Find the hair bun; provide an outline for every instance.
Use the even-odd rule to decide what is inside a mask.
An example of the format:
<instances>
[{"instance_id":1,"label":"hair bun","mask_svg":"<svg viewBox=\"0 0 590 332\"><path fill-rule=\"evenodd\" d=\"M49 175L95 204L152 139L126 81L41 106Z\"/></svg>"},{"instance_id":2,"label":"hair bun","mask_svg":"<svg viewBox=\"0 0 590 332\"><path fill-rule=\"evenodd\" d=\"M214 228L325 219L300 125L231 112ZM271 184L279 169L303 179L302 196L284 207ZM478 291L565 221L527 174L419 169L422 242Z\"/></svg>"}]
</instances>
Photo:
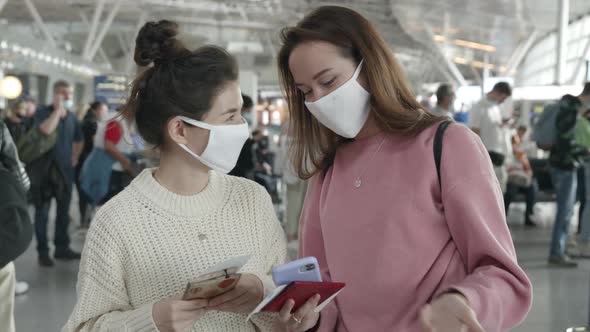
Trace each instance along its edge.
<instances>
[{"instance_id":1,"label":"hair bun","mask_svg":"<svg viewBox=\"0 0 590 332\"><path fill-rule=\"evenodd\" d=\"M134 57L134 61L140 66L147 66L153 63L157 64L164 61L171 61L185 53L187 51L182 42L175 38L178 34L179 28L176 22L166 20L162 20L158 22L148 22L140 30L136 39L136 45Z\"/></svg>"}]
</instances>

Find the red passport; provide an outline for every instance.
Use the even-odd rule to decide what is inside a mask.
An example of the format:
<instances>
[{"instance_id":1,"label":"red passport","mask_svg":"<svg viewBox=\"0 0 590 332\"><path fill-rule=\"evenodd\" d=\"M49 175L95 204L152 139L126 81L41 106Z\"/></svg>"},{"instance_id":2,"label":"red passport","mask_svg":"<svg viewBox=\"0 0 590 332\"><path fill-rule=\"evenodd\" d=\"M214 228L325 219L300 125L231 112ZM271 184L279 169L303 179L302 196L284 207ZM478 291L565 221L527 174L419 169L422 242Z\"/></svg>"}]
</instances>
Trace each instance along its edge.
<instances>
[{"instance_id":1,"label":"red passport","mask_svg":"<svg viewBox=\"0 0 590 332\"><path fill-rule=\"evenodd\" d=\"M295 303L294 311L306 303L311 298L318 293L321 298L318 306L315 311L319 312L327 306L345 287L345 283L331 282L309 282L297 281L286 285L278 287L274 292L268 295L250 315L249 317L258 312L279 312L288 300L293 299Z\"/></svg>"}]
</instances>

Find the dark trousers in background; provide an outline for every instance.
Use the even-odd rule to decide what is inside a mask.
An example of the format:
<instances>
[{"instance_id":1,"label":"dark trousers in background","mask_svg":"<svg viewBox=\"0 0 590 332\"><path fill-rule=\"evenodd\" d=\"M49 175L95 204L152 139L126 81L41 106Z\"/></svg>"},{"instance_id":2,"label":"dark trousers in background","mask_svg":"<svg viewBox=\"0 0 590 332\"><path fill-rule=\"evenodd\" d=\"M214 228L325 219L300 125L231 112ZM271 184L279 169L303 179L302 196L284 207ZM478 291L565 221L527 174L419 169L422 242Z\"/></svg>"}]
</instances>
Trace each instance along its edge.
<instances>
[{"instance_id":1,"label":"dark trousers in background","mask_svg":"<svg viewBox=\"0 0 590 332\"><path fill-rule=\"evenodd\" d=\"M109 185L109 191L105 198L102 200L101 205L107 202L122 191L130 184L133 179L133 177L126 172L117 171L113 170L111 174Z\"/></svg>"},{"instance_id":2,"label":"dark trousers in background","mask_svg":"<svg viewBox=\"0 0 590 332\"><path fill-rule=\"evenodd\" d=\"M577 196L577 169L568 170L552 167L552 174L556 195L557 210L555 222L553 229L550 255L554 257L563 257L566 253L566 246L569 236L569 227L571 219L573 215Z\"/></svg>"},{"instance_id":3,"label":"dark trousers in background","mask_svg":"<svg viewBox=\"0 0 590 332\"><path fill-rule=\"evenodd\" d=\"M73 186L70 184L65 186L64 192L55 197L57 205L56 214L54 242L56 252L64 251L68 249L70 244L70 240L68 232L68 228L70 220L69 215L69 211L71 200ZM49 199L40 203L35 205L35 233L37 241L37 250L40 256L45 256L49 255L49 249L47 237L47 227L49 219L49 211L51 203L51 199Z\"/></svg>"},{"instance_id":4,"label":"dark trousers in background","mask_svg":"<svg viewBox=\"0 0 590 332\"><path fill-rule=\"evenodd\" d=\"M578 227L577 234L581 234L581 230L583 222L583 213L585 208L586 198L586 186L585 171L585 167L580 167L577 174L578 180L577 198L580 203L578 219Z\"/></svg>"},{"instance_id":5,"label":"dark trousers in background","mask_svg":"<svg viewBox=\"0 0 590 332\"><path fill-rule=\"evenodd\" d=\"M87 214L90 207L90 205L88 199L80 187L80 177L81 167L80 167L76 169L76 187L78 194L78 204L80 216L81 219L80 222L81 225L87 224L91 221L86 219L88 219L88 215Z\"/></svg>"},{"instance_id":6,"label":"dark trousers in background","mask_svg":"<svg viewBox=\"0 0 590 332\"><path fill-rule=\"evenodd\" d=\"M504 194L504 198L506 215L508 215L509 207L512 202L519 193L525 195L526 203L525 221L529 221L529 217L534 214L534 206L536 203L536 198L538 190L538 186L537 181L533 180L531 185L527 187L520 186L509 182L507 185L506 193Z\"/></svg>"}]
</instances>

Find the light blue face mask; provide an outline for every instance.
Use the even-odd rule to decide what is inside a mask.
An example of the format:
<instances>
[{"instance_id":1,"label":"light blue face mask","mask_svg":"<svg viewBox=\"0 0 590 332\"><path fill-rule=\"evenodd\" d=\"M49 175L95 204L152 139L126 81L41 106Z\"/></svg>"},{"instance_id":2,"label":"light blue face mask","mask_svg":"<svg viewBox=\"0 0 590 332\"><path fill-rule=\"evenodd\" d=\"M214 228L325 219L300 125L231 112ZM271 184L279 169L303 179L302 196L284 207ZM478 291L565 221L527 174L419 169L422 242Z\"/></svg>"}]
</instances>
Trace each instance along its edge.
<instances>
[{"instance_id":1,"label":"light blue face mask","mask_svg":"<svg viewBox=\"0 0 590 332\"><path fill-rule=\"evenodd\" d=\"M63 102L63 105L66 110L72 111L74 107L74 101L72 99L68 99Z\"/></svg>"},{"instance_id":2,"label":"light blue face mask","mask_svg":"<svg viewBox=\"0 0 590 332\"><path fill-rule=\"evenodd\" d=\"M249 112L247 113L243 113L242 116L247 122L249 126L252 126L253 118L252 114Z\"/></svg>"}]
</instances>

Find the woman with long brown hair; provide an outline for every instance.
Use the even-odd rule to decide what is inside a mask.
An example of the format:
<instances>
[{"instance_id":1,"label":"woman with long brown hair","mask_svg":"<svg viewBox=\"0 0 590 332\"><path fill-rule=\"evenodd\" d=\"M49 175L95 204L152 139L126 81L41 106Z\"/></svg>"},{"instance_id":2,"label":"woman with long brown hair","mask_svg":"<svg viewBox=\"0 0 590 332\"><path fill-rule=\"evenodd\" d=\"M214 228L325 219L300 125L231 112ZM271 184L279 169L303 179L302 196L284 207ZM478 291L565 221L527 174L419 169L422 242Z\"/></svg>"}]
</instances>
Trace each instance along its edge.
<instances>
[{"instance_id":1,"label":"woman with long brown hair","mask_svg":"<svg viewBox=\"0 0 590 332\"><path fill-rule=\"evenodd\" d=\"M324 280L347 282L347 287L332 305L322 312L319 331L504 331L522 321L531 305L531 285L523 270L518 266L514 247L506 224L501 192L487 153L480 140L466 126L450 124L444 136L439 178L435 161L433 143L437 129L444 118L436 116L423 109L411 93L403 73L390 48L367 19L350 9L328 6L319 8L308 15L294 27L285 29L282 34L283 44L278 57L281 82L287 97L294 134L293 162L300 177L311 180L301 221L300 252L302 256L316 256L320 263Z\"/></svg>"}]
</instances>

